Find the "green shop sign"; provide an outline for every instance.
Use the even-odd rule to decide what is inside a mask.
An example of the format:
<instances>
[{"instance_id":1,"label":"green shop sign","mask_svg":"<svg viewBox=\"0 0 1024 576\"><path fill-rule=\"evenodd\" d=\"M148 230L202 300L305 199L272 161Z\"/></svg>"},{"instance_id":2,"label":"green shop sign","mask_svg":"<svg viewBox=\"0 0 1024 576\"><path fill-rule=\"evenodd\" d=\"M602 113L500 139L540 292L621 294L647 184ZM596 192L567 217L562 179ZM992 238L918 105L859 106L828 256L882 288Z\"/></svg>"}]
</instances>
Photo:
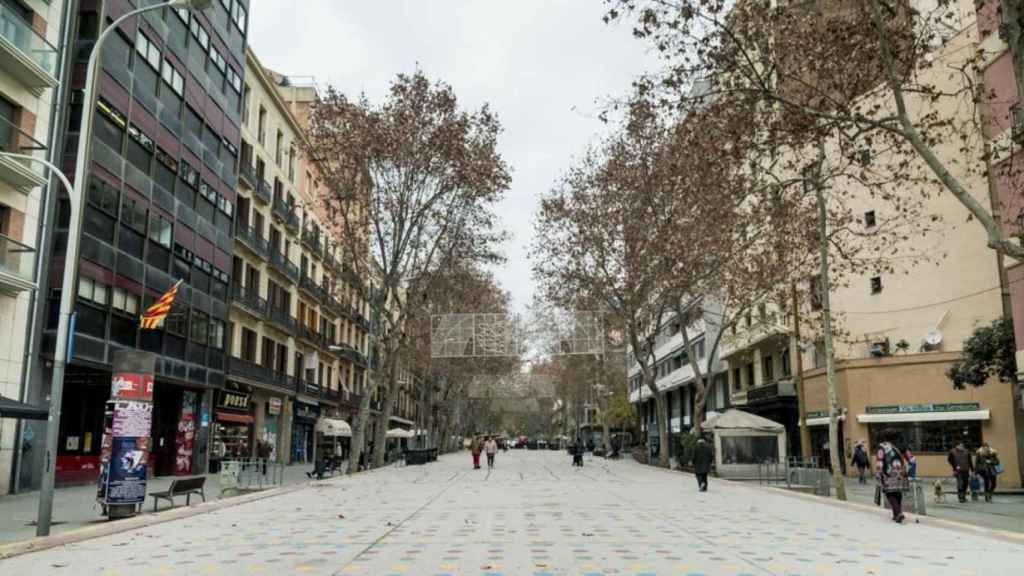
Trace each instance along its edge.
<instances>
[{"instance_id":1,"label":"green shop sign","mask_svg":"<svg viewBox=\"0 0 1024 576\"><path fill-rule=\"evenodd\" d=\"M824 418L829 417L829 411L812 411L810 412L806 412L805 416L807 419L820 418Z\"/></svg>"},{"instance_id":2,"label":"green shop sign","mask_svg":"<svg viewBox=\"0 0 1024 576\"><path fill-rule=\"evenodd\" d=\"M972 411L980 410L980 403L974 402L967 403L945 403L923 404L894 405L882 406L870 406L866 407L866 414L892 414L915 413L949 412Z\"/></svg>"}]
</instances>

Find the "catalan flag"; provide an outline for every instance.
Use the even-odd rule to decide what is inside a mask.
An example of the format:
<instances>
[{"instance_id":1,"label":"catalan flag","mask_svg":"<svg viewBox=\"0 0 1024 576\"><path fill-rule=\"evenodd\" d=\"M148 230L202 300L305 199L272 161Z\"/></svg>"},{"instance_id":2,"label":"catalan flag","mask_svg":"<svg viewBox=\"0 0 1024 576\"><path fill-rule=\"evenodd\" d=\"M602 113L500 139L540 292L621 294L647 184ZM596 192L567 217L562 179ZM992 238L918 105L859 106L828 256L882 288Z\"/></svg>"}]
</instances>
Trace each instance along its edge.
<instances>
[{"instance_id":1,"label":"catalan flag","mask_svg":"<svg viewBox=\"0 0 1024 576\"><path fill-rule=\"evenodd\" d=\"M151 306L142 315L140 321L140 327L143 329L156 329L169 313L179 287L184 280L179 280Z\"/></svg>"}]
</instances>

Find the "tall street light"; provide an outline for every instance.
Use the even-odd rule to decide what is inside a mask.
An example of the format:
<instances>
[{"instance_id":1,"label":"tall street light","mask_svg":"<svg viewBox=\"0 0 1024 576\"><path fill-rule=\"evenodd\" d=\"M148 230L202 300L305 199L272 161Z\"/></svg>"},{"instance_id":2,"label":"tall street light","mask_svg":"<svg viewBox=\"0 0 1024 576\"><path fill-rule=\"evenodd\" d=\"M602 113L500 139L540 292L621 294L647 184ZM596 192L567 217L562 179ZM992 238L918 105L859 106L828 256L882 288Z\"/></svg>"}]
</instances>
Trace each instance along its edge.
<instances>
[{"instance_id":1,"label":"tall street light","mask_svg":"<svg viewBox=\"0 0 1024 576\"><path fill-rule=\"evenodd\" d=\"M51 523L55 478L55 464L58 442L64 375L67 359L70 319L73 312L79 253L79 241L82 228L84 211L80 206L84 202L88 159L96 101L96 86L101 50L105 41L122 23L143 13L168 8L182 8L195 11L205 10L212 4L212 0L170 0L166 2L143 7L130 11L118 18L105 28L95 41L88 61L81 123L79 133L74 183L75 191L71 193L73 210L69 227L58 326L51 385L49 414L37 522L37 536L49 535ZM79 207L75 215L74 210L75 205Z\"/></svg>"}]
</instances>

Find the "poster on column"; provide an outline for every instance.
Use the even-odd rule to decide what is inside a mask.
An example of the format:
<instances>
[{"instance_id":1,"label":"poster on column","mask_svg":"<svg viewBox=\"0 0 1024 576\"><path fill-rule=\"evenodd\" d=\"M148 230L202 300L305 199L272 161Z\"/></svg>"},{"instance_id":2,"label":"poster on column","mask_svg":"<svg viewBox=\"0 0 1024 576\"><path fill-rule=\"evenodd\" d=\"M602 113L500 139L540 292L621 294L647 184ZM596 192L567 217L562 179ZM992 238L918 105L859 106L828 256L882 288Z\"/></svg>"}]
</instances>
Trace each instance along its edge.
<instances>
[{"instance_id":1,"label":"poster on column","mask_svg":"<svg viewBox=\"0 0 1024 576\"><path fill-rule=\"evenodd\" d=\"M117 401L114 408L113 427L113 437L149 437L151 432L152 412L152 403L148 402L130 400L128 401Z\"/></svg>"},{"instance_id":2,"label":"poster on column","mask_svg":"<svg viewBox=\"0 0 1024 576\"><path fill-rule=\"evenodd\" d=\"M148 437L135 438L129 437L113 437L112 442L112 452L114 456L108 466L107 483L105 498L107 504L134 504L144 502L146 490L146 478L148 447Z\"/></svg>"},{"instance_id":3,"label":"poster on column","mask_svg":"<svg viewBox=\"0 0 1024 576\"><path fill-rule=\"evenodd\" d=\"M175 471L176 475L188 475L192 473L192 460L196 425L195 424L195 410L196 392L186 391L183 395L182 409L176 436L176 454Z\"/></svg>"}]
</instances>

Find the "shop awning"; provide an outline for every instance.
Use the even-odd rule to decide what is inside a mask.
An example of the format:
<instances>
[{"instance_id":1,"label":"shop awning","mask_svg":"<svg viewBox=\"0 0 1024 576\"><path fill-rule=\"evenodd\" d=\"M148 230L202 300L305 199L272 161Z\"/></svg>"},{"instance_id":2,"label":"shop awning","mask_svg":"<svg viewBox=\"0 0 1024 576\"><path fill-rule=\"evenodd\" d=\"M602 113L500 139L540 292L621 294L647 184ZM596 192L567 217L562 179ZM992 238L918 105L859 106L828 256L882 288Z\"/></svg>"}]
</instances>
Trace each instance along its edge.
<instances>
[{"instance_id":1,"label":"shop awning","mask_svg":"<svg viewBox=\"0 0 1024 576\"><path fill-rule=\"evenodd\" d=\"M20 402L15 400L0 396L0 417L9 418L39 420L44 420L48 419L48 409Z\"/></svg>"},{"instance_id":2,"label":"shop awning","mask_svg":"<svg viewBox=\"0 0 1024 576\"><path fill-rule=\"evenodd\" d=\"M873 414L861 414L857 416L858 423L888 423L911 422L954 421L986 421L990 419L990 410L974 410L969 411L928 412L908 413Z\"/></svg>"},{"instance_id":3,"label":"shop awning","mask_svg":"<svg viewBox=\"0 0 1024 576\"><path fill-rule=\"evenodd\" d=\"M215 414L217 420L228 422L244 424L250 424L254 422L254 416L247 414L240 414L222 411L217 411Z\"/></svg>"},{"instance_id":4,"label":"shop awning","mask_svg":"<svg viewBox=\"0 0 1024 576\"><path fill-rule=\"evenodd\" d=\"M414 437L415 433L413 431L396 428L390 430L386 433L387 438L410 438Z\"/></svg>"},{"instance_id":5,"label":"shop awning","mask_svg":"<svg viewBox=\"0 0 1024 576\"><path fill-rule=\"evenodd\" d=\"M325 436L332 437L351 437L352 433L351 427L346 421L338 419L321 418L317 423L316 430Z\"/></svg>"},{"instance_id":6,"label":"shop awning","mask_svg":"<svg viewBox=\"0 0 1024 576\"><path fill-rule=\"evenodd\" d=\"M824 416L826 417L821 417L807 418L806 423L808 427L819 426L828 426L830 421L830 417ZM840 415L837 419L841 422L846 420L846 415Z\"/></svg>"}]
</instances>

